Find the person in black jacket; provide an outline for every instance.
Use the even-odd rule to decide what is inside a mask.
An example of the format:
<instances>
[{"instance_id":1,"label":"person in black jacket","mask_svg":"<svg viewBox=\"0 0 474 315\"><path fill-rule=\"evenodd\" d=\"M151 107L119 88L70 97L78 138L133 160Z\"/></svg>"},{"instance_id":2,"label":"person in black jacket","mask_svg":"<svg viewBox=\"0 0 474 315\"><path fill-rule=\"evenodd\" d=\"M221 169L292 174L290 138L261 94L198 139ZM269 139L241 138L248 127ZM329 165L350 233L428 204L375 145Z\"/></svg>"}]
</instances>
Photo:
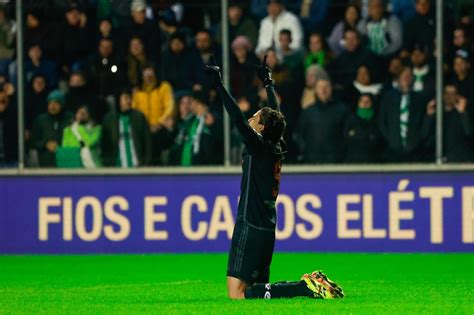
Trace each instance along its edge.
<instances>
[{"instance_id":1,"label":"person in black jacket","mask_svg":"<svg viewBox=\"0 0 474 315\"><path fill-rule=\"evenodd\" d=\"M344 125L347 119L348 111L345 105L332 99L332 92L331 81L322 79L316 82L316 102L301 113L296 132L297 140L299 145L303 163L337 163L342 162L344 149Z\"/></svg>"},{"instance_id":2,"label":"person in black jacket","mask_svg":"<svg viewBox=\"0 0 474 315\"><path fill-rule=\"evenodd\" d=\"M53 90L48 96L48 112L42 114L37 117L33 125L32 136L32 145L38 152L39 163L40 167L56 167L56 150L62 141L63 131L71 122L73 118L72 114L64 110L64 95L58 90Z\"/></svg>"},{"instance_id":3,"label":"person in black jacket","mask_svg":"<svg viewBox=\"0 0 474 315\"><path fill-rule=\"evenodd\" d=\"M452 163L466 163L474 161L474 156L473 127L472 120L467 111L468 103L467 99L459 94L456 85L452 84L447 84L444 89L443 98L443 162ZM433 99L429 104L431 109L429 112L431 131L431 140L430 142L433 153L435 146L435 109L436 103Z\"/></svg>"},{"instance_id":4,"label":"person in black jacket","mask_svg":"<svg viewBox=\"0 0 474 315\"><path fill-rule=\"evenodd\" d=\"M120 167L125 168L151 165L151 137L148 125L144 115L140 112L131 108L132 97L130 91L124 91L120 93L119 100L118 112L110 112L105 116L102 126L101 151L103 165L109 167Z\"/></svg>"},{"instance_id":5,"label":"person in black jacket","mask_svg":"<svg viewBox=\"0 0 474 315\"><path fill-rule=\"evenodd\" d=\"M0 91L0 167L14 167L18 162L18 142L17 111L15 107L11 106L9 100L9 96L4 91Z\"/></svg>"},{"instance_id":6,"label":"person in black jacket","mask_svg":"<svg viewBox=\"0 0 474 315\"><path fill-rule=\"evenodd\" d=\"M377 123L373 102L372 94L362 94L358 101L356 112L350 116L346 123L344 131L345 143L345 147L344 162L349 163L373 163L380 162L382 145L383 139Z\"/></svg>"},{"instance_id":7,"label":"person in black jacket","mask_svg":"<svg viewBox=\"0 0 474 315\"><path fill-rule=\"evenodd\" d=\"M427 115L429 96L422 92L414 92L412 88L413 80L412 69L409 67L404 67L401 72L399 78L399 88L390 90L383 95L381 105L379 116L379 126L387 145L386 156L387 161L392 162L406 162L423 161L425 158L424 146L428 135L429 129L428 119Z\"/></svg>"},{"instance_id":8,"label":"person in black jacket","mask_svg":"<svg viewBox=\"0 0 474 315\"><path fill-rule=\"evenodd\" d=\"M193 93L191 104L191 115L185 118L181 125L173 147L171 151L171 163L177 165L185 166L200 165L215 165L222 164L222 152L223 148L222 129L222 124L217 120L216 116L209 111L207 97L205 91L197 91Z\"/></svg>"}]
</instances>

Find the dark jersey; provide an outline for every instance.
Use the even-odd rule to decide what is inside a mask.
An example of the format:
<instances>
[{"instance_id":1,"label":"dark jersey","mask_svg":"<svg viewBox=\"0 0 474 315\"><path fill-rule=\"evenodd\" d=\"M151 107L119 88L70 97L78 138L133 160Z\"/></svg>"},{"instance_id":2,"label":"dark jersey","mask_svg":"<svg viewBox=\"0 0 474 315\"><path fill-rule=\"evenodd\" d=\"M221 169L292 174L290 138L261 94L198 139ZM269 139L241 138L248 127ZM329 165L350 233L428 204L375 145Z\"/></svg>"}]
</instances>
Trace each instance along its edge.
<instances>
[{"instance_id":1,"label":"dark jersey","mask_svg":"<svg viewBox=\"0 0 474 315\"><path fill-rule=\"evenodd\" d=\"M223 87L218 88L224 104L232 120L242 137L245 147L243 154L243 174L241 182L241 193L238 210L237 221L242 221L255 228L263 230L274 231L276 224L276 213L275 204L279 192L280 178L283 154L283 141L275 144L265 139L250 127L235 101ZM279 110L279 106L274 93L273 87L269 86L267 89L269 104L273 109Z\"/></svg>"}]
</instances>

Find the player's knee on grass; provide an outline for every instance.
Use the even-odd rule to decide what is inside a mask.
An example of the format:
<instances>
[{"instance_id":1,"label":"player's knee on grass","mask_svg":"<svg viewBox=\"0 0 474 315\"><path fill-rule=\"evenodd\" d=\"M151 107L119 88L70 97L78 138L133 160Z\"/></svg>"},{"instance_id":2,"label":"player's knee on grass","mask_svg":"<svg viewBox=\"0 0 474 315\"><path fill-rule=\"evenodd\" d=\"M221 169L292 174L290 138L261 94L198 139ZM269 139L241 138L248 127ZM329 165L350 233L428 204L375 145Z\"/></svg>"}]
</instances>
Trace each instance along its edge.
<instances>
[{"instance_id":1,"label":"player's knee on grass","mask_svg":"<svg viewBox=\"0 0 474 315\"><path fill-rule=\"evenodd\" d=\"M247 289L248 285L240 279L232 277L227 277L227 281L228 297L232 299L244 299L245 297L245 290Z\"/></svg>"}]
</instances>

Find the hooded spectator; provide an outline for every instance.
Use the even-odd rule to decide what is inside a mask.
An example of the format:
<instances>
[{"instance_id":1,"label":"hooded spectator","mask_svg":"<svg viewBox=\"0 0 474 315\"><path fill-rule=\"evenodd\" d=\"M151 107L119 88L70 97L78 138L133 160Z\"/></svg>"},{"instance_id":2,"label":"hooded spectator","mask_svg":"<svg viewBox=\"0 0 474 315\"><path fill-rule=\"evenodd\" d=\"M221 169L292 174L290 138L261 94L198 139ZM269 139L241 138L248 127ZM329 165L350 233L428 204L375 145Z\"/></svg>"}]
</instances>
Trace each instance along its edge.
<instances>
[{"instance_id":1,"label":"hooded spectator","mask_svg":"<svg viewBox=\"0 0 474 315\"><path fill-rule=\"evenodd\" d=\"M59 145L62 141L62 137L64 128L69 125L73 117L71 113L63 110L65 101L65 98L62 92L58 90L53 90L48 96L48 111L38 116L34 122L32 134L32 146L38 151L39 163L40 167L56 167L56 152Z\"/></svg>"}]
</instances>

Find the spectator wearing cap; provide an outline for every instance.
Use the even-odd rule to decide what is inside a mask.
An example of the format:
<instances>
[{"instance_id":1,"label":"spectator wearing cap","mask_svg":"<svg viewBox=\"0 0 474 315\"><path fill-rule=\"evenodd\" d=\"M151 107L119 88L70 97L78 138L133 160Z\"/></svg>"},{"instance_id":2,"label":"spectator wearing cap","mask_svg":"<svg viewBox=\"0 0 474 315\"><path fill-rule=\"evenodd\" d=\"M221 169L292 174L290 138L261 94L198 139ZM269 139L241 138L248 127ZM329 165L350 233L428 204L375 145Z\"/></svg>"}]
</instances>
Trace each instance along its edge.
<instances>
[{"instance_id":1,"label":"spectator wearing cap","mask_svg":"<svg viewBox=\"0 0 474 315\"><path fill-rule=\"evenodd\" d=\"M414 76L413 91L418 92L425 91L429 95L434 96L435 90L435 72L432 66L430 65L428 57L428 47L416 44L411 54L411 60L413 67L413 78Z\"/></svg>"},{"instance_id":2,"label":"spectator wearing cap","mask_svg":"<svg viewBox=\"0 0 474 315\"><path fill-rule=\"evenodd\" d=\"M417 43L424 46L428 46L430 50L432 50L435 37L436 25L434 10L431 5L431 0L415 0L415 9L416 13L415 16L406 22L403 28L403 46L402 57L406 57Z\"/></svg>"},{"instance_id":3,"label":"spectator wearing cap","mask_svg":"<svg viewBox=\"0 0 474 315\"><path fill-rule=\"evenodd\" d=\"M468 113L468 100L459 94L457 88L454 84L447 84L444 89L443 94L443 162L454 163L465 163L474 161L473 131L473 127L472 119ZM435 122L436 110L435 112L436 103L434 99L429 103L432 109L429 113L430 120L431 140L430 142L433 153L435 146Z\"/></svg>"},{"instance_id":4,"label":"spectator wearing cap","mask_svg":"<svg viewBox=\"0 0 474 315\"><path fill-rule=\"evenodd\" d=\"M132 21L131 25L127 27L128 36L127 37L128 41L135 37L139 37L144 45L147 56L154 62L157 62L161 60L160 39L158 28L154 23L146 18L146 2L143 0L133 0L131 3L131 11Z\"/></svg>"},{"instance_id":5,"label":"spectator wearing cap","mask_svg":"<svg viewBox=\"0 0 474 315\"><path fill-rule=\"evenodd\" d=\"M53 88L57 87L58 81L58 70L57 63L51 60L47 59L43 57L43 52L39 44L35 44L28 48L27 53L27 58L24 63L24 71L26 82L28 85L34 76L41 74L46 77L49 88ZM16 85L17 83L17 65L16 60L10 64L9 69L9 77L11 82Z\"/></svg>"},{"instance_id":6,"label":"spectator wearing cap","mask_svg":"<svg viewBox=\"0 0 474 315\"><path fill-rule=\"evenodd\" d=\"M345 125L344 131L345 145L344 162L349 163L374 163L381 162L381 155L383 143L383 138L378 126L374 106L374 102L371 94L361 94L356 102L357 104L356 111L350 115Z\"/></svg>"},{"instance_id":7,"label":"spectator wearing cap","mask_svg":"<svg viewBox=\"0 0 474 315\"><path fill-rule=\"evenodd\" d=\"M256 54L260 56L268 49L274 47L278 52L281 49L279 39L280 31L284 29L290 30L292 37L292 42L290 46L292 49L297 50L301 49L303 45L303 30L297 16L286 10L281 0L269 0L267 7L268 16L261 21L259 30L258 43L256 49Z\"/></svg>"},{"instance_id":8,"label":"spectator wearing cap","mask_svg":"<svg viewBox=\"0 0 474 315\"><path fill-rule=\"evenodd\" d=\"M84 63L85 63L89 53L89 42L90 36L87 27L88 20L86 15L76 3L72 3L66 10L65 15L65 22L60 29L59 42L59 58L60 64L65 72L68 73L81 70Z\"/></svg>"},{"instance_id":9,"label":"spectator wearing cap","mask_svg":"<svg viewBox=\"0 0 474 315\"><path fill-rule=\"evenodd\" d=\"M348 116L348 112L345 105L333 99L331 83L328 79L321 79L316 82L316 102L301 113L297 127L296 134L297 141L302 155L301 159L303 163L312 164L328 164L339 163L343 161L344 145L344 126Z\"/></svg>"},{"instance_id":10,"label":"spectator wearing cap","mask_svg":"<svg viewBox=\"0 0 474 315\"><path fill-rule=\"evenodd\" d=\"M468 98L469 103L472 103L474 100L474 93L473 89L474 85L474 76L472 75L468 52L464 50L458 50L455 57L453 61L453 73L451 81L457 88L458 93L463 96Z\"/></svg>"},{"instance_id":11,"label":"spectator wearing cap","mask_svg":"<svg viewBox=\"0 0 474 315\"><path fill-rule=\"evenodd\" d=\"M64 110L65 97L62 92L58 90L54 90L49 94L47 99L48 103L48 107L47 112L40 115L34 121L32 133L32 145L38 152L39 163L40 167L56 167L55 153L59 145L62 141L62 137L64 128L69 125L73 118L71 113Z\"/></svg>"},{"instance_id":12,"label":"spectator wearing cap","mask_svg":"<svg viewBox=\"0 0 474 315\"><path fill-rule=\"evenodd\" d=\"M388 57L398 52L402 46L402 25L399 19L394 15L387 12L383 0L369 0L369 6L368 17L359 22L357 28L360 33L368 38L368 43L369 47L373 53L379 56Z\"/></svg>"},{"instance_id":13,"label":"spectator wearing cap","mask_svg":"<svg viewBox=\"0 0 474 315\"><path fill-rule=\"evenodd\" d=\"M6 11L6 7L0 4L0 73L6 73L7 68L12 59L14 55L15 49L14 45L15 41L16 31L16 23L9 18Z\"/></svg>"},{"instance_id":14,"label":"spectator wearing cap","mask_svg":"<svg viewBox=\"0 0 474 315\"><path fill-rule=\"evenodd\" d=\"M89 59L87 66L87 74L90 79L90 86L96 93L97 99L99 103L105 114L108 108L108 103L114 103L110 101L119 90L119 88L125 84L125 78L126 68L115 52L115 43L109 38L102 38L99 41L96 53L91 57ZM101 117L97 117L98 121L101 121Z\"/></svg>"},{"instance_id":15,"label":"spectator wearing cap","mask_svg":"<svg viewBox=\"0 0 474 315\"><path fill-rule=\"evenodd\" d=\"M360 14L358 6L354 4L351 4L346 7L344 15L344 19L340 21L334 26L328 39L328 44L331 50L336 56L343 52L345 44L344 35L346 30L351 29L356 29L358 23L360 18Z\"/></svg>"},{"instance_id":16,"label":"spectator wearing cap","mask_svg":"<svg viewBox=\"0 0 474 315\"><path fill-rule=\"evenodd\" d=\"M114 167L129 168L146 166L150 165L152 152L150 130L145 117L142 112L132 109L132 100L130 91L124 90L119 94L118 105L118 110L107 114L104 119L102 127L101 150L103 165L109 167Z\"/></svg>"},{"instance_id":17,"label":"spectator wearing cap","mask_svg":"<svg viewBox=\"0 0 474 315\"><path fill-rule=\"evenodd\" d=\"M155 165L161 163L161 154L163 150L167 149L168 145L167 141L169 136L167 129L169 120L172 116L174 111L174 96L172 86L166 81L160 81L153 66L148 65L144 67L142 75L142 86L133 94L132 103L132 108L141 111L145 116L149 125L152 136L153 152L153 159L152 163Z\"/></svg>"},{"instance_id":18,"label":"spectator wearing cap","mask_svg":"<svg viewBox=\"0 0 474 315\"><path fill-rule=\"evenodd\" d=\"M241 36L246 36L254 48L257 43L258 30L254 22L251 18L244 16L244 13L242 5L239 1L230 1L228 8L229 30L229 42L232 43L236 37ZM221 22L216 25L216 34L215 36L216 42L220 44L222 41L222 24Z\"/></svg>"},{"instance_id":19,"label":"spectator wearing cap","mask_svg":"<svg viewBox=\"0 0 474 315\"><path fill-rule=\"evenodd\" d=\"M14 167L18 162L18 126L17 111L15 107L10 104L10 99L6 92L0 90L0 168L5 167Z\"/></svg>"},{"instance_id":20,"label":"spectator wearing cap","mask_svg":"<svg viewBox=\"0 0 474 315\"><path fill-rule=\"evenodd\" d=\"M357 105L360 99L361 95L370 95L371 99L371 108L376 109L378 108L379 98L382 91L383 85L380 83L374 82L373 76L371 73L370 69L367 65L363 64L358 67L355 79L351 85L344 89L343 98L345 103L350 107L352 111L357 111Z\"/></svg>"},{"instance_id":21,"label":"spectator wearing cap","mask_svg":"<svg viewBox=\"0 0 474 315\"><path fill-rule=\"evenodd\" d=\"M259 62L253 51L253 47L249 39L245 36L238 36L233 40L231 47L232 51L231 62L230 81L232 89L232 93L236 99L240 101L243 99L251 104L256 104L257 90L255 71L255 65Z\"/></svg>"},{"instance_id":22,"label":"spectator wearing cap","mask_svg":"<svg viewBox=\"0 0 474 315\"><path fill-rule=\"evenodd\" d=\"M426 153L425 148L426 143L429 133L429 122L427 114L433 109L427 105L430 98L425 93L413 91L412 87L413 83L413 76L411 67L404 67L399 76L399 88L390 90L383 95L379 115L379 126L387 145L385 155L385 159L390 162L408 162L423 161Z\"/></svg>"},{"instance_id":23,"label":"spectator wearing cap","mask_svg":"<svg viewBox=\"0 0 474 315\"><path fill-rule=\"evenodd\" d=\"M203 165L217 165L222 163L222 126L217 121L215 115L209 111L207 95L204 91L197 91L193 93L191 101L191 115L183 122L174 143L171 154L171 159L172 164L184 166Z\"/></svg>"},{"instance_id":24,"label":"spectator wearing cap","mask_svg":"<svg viewBox=\"0 0 474 315\"><path fill-rule=\"evenodd\" d=\"M361 46L360 35L356 30L352 29L346 30L344 35L345 45L345 50L328 66L328 70L335 83L337 89L339 89L352 85L353 81L356 76L357 70L361 64L370 65L371 70L375 72L378 67L378 59L368 48Z\"/></svg>"},{"instance_id":25,"label":"spectator wearing cap","mask_svg":"<svg viewBox=\"0 0 474 315\"><path fill-rule=\"evenodd\" d=\"M191 66L191 59L190 54L186 46L184 34L175 33L170 36L167 50L163 54L163 60L161 69L162 73L162 79L168 82L172 85L175 97L178 98L190 92L192 88L192 83L189 74L189 70Z\"/></svg>"}]
</instances>

